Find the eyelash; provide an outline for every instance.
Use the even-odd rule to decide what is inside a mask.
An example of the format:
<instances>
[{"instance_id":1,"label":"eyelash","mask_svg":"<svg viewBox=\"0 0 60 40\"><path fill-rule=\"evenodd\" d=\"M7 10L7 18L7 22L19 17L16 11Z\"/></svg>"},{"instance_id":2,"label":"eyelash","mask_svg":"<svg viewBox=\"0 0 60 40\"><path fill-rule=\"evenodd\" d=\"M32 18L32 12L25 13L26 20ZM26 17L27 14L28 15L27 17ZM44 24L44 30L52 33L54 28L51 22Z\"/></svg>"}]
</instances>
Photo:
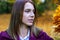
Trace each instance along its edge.
<instances>
[{"instance_id":1,"label":"eyelash","mask_svg":"<svg viewBox=\"0 0 60 40\"><path fill-rule=\"evenodd\" d=\"M30 12L29 9L28 11L24 11L26 12ZM35 12L34 9L33 12Z\"/></svg>"},{"instance_id":2,"label":"eyelash","mask_svg":"<svg viewBox=\"0 0 60 40\"><path fill-rule=\"evenodd\" d=\"M29 11L24 11L27 12L31 12Z\"/></svg>"}]
</instances>

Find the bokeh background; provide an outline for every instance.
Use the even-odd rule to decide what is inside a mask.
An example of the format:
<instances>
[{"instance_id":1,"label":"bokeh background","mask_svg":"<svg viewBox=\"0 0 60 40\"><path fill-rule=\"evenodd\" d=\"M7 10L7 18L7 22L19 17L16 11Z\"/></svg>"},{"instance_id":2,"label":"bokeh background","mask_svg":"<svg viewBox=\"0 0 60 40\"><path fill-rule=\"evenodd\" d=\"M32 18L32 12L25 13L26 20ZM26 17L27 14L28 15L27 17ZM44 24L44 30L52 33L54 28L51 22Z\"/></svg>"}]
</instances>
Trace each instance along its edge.
<instances>
[{"instance_id":1,"label":"bokeh background","mask_svg":"<svg viewBox=\"0 0 60 40\"><path fill-rule=\"evenodd\" d=\"M55 29L58 26L54 23L56 20L55 20L56 18L60 19L59 17L60 17L60 0L32 0L35 4L38 11L38 12L39 15L38 15L38 19L37 20L39 20L36 22L36 24L35 24L39 28L43 29L49 36L51 36L54 40L60 40L60 32L55 32ZM12 10L12 7L15 1L18 1L18 0L0 0L0 33L1 31L5 31L6 29L8 29L9 26L9 23L10 23L11 11ZM56 16L59 16L59 17L56 17ZM59 31L59 30L56 30ZM60 21L60 20L59 20ZM57 23L57 22L56 23Z\"/></svg>"}]
</instances>

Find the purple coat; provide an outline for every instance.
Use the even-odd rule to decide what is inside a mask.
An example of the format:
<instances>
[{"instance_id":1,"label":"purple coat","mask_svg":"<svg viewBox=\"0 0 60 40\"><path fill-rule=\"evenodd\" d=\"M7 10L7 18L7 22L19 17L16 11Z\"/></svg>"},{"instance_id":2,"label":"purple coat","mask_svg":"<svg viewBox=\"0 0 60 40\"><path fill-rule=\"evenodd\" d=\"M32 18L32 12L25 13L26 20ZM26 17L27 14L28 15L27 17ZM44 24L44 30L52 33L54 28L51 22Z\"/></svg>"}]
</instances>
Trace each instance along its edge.
<instances>
[{"instance_id":1,"label":"purple coat","mask_svg":"<svg viewBox=\"0 0 60 40\"><path fill-rule=\"evenodd\" d=\"M52 38L48 36L45 32L41 31L38 36L37 38L34 34L31 34L29 40L54 40ZM0 40L13 40L7 32L8 31L3 31L5 32L1 32L0 35ZM19 37L20 36L17 36L17 40L20 40Z\"/></svg>"}]
</instances>

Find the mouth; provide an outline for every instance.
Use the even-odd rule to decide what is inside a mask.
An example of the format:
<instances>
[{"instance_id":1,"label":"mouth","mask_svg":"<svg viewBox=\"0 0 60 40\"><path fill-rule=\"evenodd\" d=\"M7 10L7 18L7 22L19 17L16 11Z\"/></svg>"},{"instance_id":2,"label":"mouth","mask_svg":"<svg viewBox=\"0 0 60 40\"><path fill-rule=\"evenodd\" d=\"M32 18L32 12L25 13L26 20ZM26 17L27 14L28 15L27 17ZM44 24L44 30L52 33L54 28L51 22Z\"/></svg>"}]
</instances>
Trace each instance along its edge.
<instances>
[{"instance_id":1,"label":"mouth","mask_svg":"<svg viewBox=\"0 0 60 40\"><path fill-rule=\"evenodd\" d=\"M29 23L33 23L34 19L28 19Z\"/></svg>"}]
</instances>

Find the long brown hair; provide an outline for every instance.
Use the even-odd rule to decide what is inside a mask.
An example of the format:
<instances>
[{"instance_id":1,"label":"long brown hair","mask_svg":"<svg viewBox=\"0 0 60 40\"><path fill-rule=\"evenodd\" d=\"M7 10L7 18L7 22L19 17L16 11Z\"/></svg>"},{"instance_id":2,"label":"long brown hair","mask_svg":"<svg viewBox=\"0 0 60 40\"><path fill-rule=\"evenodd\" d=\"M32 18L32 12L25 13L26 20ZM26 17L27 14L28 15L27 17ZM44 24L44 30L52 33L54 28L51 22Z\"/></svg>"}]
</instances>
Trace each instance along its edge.
<instances>
[{"instance_id":1,"label":"long brown hair","mask_svg":"<svg viewBox=\"0 0 60 40\"><path fill-rule=\"evenodd\" d=\"M22 24L22 22L23 12L25 3L28 2L29 2L34 5L35 10L34 14L35 12L35 18L34 23L36 21L37 15L35 4L31 1L25 0L19 0L21 1L16 1L13 6L11 17L10 25L8 31L7 31L10 36L14 39L16 40L17 38L16 37L17 35L15 34L19 32L19 27L21 26L18 26ZM29 28L31 29L32 32L32 29L35 34L39 31L34 30L37 28L34 27Z\"/></svg>"}]
</instances>

